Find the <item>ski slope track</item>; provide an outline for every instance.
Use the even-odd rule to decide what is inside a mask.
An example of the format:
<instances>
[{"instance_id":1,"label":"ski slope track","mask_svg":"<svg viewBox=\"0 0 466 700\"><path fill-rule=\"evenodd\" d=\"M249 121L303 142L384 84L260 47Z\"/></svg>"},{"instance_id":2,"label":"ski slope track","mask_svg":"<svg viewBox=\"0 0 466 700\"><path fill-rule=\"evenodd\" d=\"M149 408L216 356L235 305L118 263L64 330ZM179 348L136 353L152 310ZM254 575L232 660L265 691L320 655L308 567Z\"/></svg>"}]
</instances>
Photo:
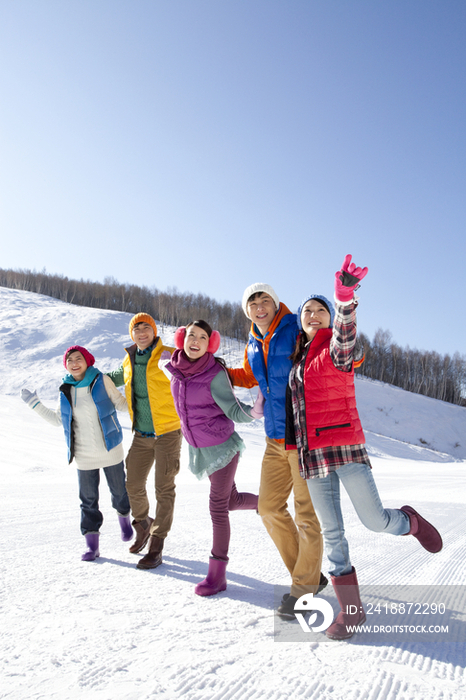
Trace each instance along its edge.
<instances>
[{"instance_id":1,"label":"ski slope track","mask_svg":"<svg viewBox=\"0 0 466 700\"><path fill-rule=\"evenodd\" d=\"M79 530L79 506L75 467L67 465L64 435L32 413L19 398L20 387L35 388L46 404L54 408L63 371L62 352L76 342L91 349L101 370L117 367L123 358L130 314L77 307L37 294L0 288L0 448L2 538L0 544L1 602L0 698L15 700L162 700L175 698L221 700L274 700L307 698L313 700L456 700L466 697L466 638L457 642L414 642L405 636L390 644L362 632L346 642L327 642L324 633L308 634L299 641L278 641L290 630L299 635L299 623L280 621L274 614L274 594L289 585L289 576L258 515L249 511L231 513L232 533L226 592L205 599L194 595L194 586L206 573L211 543L211 525L208 510L208 481L198 481L187 471L187 449L183 447L174 524L165 546L163 566L149 572L135 569L139 555L131 555L122 540L105 481L101 485L101 507L105 518L101 533L101 556L95 563L80 562L84 542ZM397 538L370 532L363 527L343 491L345 523L353 559L361 585L427 585L466 586L466 410L376 382L357 379L357 397L376 481L386 507L411 504L437 526L445 540L442 552L431 556L411 537ZM238 427L246 446L236 477L239 489L257 492L265 438L261 421ZM232 366L242 364L243 345L224 338L219 354ZM126 450L132 442L129 417L120 413ZM174 328L158 328L165 343L172 344ZM251 403L254 392L240 390L240 398ZM329 571L325 557L322 571Z\"/></svg>"}]
</instances>

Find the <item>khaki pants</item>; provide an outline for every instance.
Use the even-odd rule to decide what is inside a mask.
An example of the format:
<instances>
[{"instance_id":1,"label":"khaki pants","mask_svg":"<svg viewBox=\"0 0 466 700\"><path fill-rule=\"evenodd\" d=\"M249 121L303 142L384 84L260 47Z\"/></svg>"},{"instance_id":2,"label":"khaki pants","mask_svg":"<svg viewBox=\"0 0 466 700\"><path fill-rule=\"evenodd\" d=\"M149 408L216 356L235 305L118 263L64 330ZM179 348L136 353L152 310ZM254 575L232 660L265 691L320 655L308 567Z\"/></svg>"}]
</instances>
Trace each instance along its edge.
<instances>
[{"instance_id":1,"label":"khaki pants","mask_svg":"<svg viewBox=\"0 0 466 700\"><path fill-rule=\"evenodd\" d=\"M320 578L323 548L321 528L313 507L306 481L300 476L297 450L286 451L283 443L266 438L267 445L262 464L258 509L264 524L292 577L291 595L298 597L308 592L316 592ZM294 494L295 522L287 509L287 500L293 488Z\"/></svg>"},{"instance_id":2,"label":"khaki pants","mask_svg":"<svg viewBox=\"0 0 466 700\"><path fill-rule=\"evenodd\" d=\"M144 520L149 514L149 502L146 489L146 484L149 473L155 460L155 484L156 506L155 518L151 528L151 534L164 540L170 530L173 520L175 497L175 476L179 473L180 464L181 430L176 430L154 438L150 437L144 437L136 432L126 459L127 478L126 485L133 517L136 522Z\"/></svg>"}]
</instances>

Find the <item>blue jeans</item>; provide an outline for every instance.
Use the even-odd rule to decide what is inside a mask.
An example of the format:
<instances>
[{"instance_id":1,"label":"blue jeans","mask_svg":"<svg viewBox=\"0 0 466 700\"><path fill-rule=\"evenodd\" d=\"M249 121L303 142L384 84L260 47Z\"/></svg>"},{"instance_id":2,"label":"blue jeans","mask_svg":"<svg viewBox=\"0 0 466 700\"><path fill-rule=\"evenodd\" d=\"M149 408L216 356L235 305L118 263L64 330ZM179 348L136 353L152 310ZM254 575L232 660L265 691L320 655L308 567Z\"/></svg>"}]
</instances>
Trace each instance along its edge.
<instances>
[{"instance_id":1,"label":"blue jeans","mask_svg":"<svg viewBox=\"0 0 466 700\"><path fill-rule=\"evenodd\" d=\"M398 535L408 534L410 527L408 514L396 509L384 509L369 465L352 462L343 465L323 478L312 478L307 480L308 489L316 512L322 528L326 553L333 568L330 572L332 576L341 576L351 573L352 569L342 516L340 494L340 481L342 482L362 523L370 530Z\"/></svg>"},{"instance_id":2,"label":"blue jeans","mask_svg":"<svg viewBox=\"0 0 466 700\"><path fill-rule=\"evenodd\" d=\"M99 508L99 493L100 469L88 470L78 470L79 495L81 502L81 531L83 535L91 532L95 533L99 531L103 521L103 516ZM127 516L130 512L130 506L125 484L124 462L120 462L119 464L103 468L111 495L112 505L119 515Z\"/></svg>"}]
</instances>

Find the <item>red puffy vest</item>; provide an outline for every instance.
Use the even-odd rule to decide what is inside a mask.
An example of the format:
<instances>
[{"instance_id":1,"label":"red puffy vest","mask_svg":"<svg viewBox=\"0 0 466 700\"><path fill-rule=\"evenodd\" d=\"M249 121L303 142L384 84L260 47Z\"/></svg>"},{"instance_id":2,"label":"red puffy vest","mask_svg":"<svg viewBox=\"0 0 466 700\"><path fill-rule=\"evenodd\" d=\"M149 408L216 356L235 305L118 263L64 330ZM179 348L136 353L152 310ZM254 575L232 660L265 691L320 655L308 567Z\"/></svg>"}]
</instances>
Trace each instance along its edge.
<instances>
[{"instance_id":1,"label":"red puffy vest","mask_svg":"<svg viewBox=\"0 0 466 700\"><path fill-rule=\"evenodd\" d=\"M310 346L306 359L304 371L304 388L306 415L307 441L309 449L316 449L325 447L364 444L365 439L356 405L354 381L354 369L347 373L334 367L330 354L330 341L332 333L332 329L323 329L318 331Z\"/></svg>"}]
</instances>

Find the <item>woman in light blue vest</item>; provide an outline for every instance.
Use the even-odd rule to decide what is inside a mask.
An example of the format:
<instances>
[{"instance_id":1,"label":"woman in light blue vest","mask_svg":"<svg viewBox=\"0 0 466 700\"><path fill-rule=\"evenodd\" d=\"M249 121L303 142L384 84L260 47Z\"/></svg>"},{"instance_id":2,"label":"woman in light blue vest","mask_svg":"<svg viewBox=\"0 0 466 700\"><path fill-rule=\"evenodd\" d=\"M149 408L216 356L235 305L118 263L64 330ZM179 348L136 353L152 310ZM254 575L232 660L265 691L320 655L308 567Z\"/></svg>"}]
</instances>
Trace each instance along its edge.
<instances>
[{"instance_id":1,"label":"woman in light blue vest","mask_svg":"<svg viewBox=\"0 0 466 700\"><path fill-rule=\"evenodd\" d=\"M99 508L99 494L100 468L104 470L112 498L112 504L118 514L122 540L129 541L134 536L130 520L130 507L125 485L124 458L121 427L115 410L127 410L126 398L117 390L112 380L94 367L95 359L91 353L82 346L74 345L64 352L63 363L68 372L64 378L60 390L57 410L51 410L41 403L36 393L23 388L21 396L28 406L53 425L63 426L68 449L68 463L76 458L81 506L81 532L85 536L87 548L81 559L85 561L94 561L99 555L99 531L104 518Z\"/></svg>"}]
</instances>

